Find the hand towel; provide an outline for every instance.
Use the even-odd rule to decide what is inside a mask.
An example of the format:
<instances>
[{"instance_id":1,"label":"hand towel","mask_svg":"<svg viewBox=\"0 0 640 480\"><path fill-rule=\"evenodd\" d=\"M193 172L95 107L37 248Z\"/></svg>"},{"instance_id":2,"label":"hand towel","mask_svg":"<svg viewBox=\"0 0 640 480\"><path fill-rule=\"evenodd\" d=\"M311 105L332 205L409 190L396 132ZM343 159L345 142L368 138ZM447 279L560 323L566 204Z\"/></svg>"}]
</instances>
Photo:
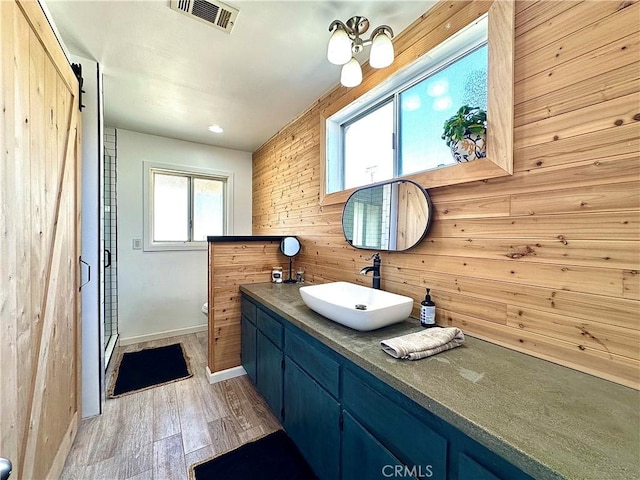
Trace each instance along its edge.
<instances>
[{"instance_id":1,"label":"hand towel","mask_svg":"<svg viewBox=\"0 0 640 480\"><path fill-rule=\"evenodd\" d=\"M384 351L393 357L398 358L412 360L416 360L427 357L458 346L464 342L464 334L459 328L453 327L445 328L431 328L431 329L381 341L381 346Z\"/></svg>"}]
</instances>

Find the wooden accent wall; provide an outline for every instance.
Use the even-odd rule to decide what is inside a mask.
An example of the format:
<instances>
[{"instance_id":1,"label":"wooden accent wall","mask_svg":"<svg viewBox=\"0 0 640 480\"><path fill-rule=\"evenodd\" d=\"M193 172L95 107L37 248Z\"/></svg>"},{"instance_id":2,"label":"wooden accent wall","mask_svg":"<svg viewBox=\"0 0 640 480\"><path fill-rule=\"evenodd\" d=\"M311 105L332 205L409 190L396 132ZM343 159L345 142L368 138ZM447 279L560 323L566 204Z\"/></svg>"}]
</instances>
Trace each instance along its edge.
<instances>
[{"instance_id":1,"label":"wooden accent wall","mask_svg":"<svg viewBox=\"0 0 640 480\"><path fill-rule=\"evenodd\" d=\"M0 6L0 235L0 456L9 458L13 464L13 479L59 478L77 430L80 409L81 353L79 276L80 232L80 116L78 102L78 83L38 3L34 1L1 1Z\"/></svg>"},{"instance_id":2,"label":"wooden accent wall","mask_svg":"<svg viewBox=\"0 0 640 480\"><path fill-rule=\"evenodd\" d=\"M435 209L431 231L420 245L406 253L382 253L382 288L420 300L428 286L437 305L437 322L442 325L458 325L468 334L636 388L640 385L640 22L640 4L635 1L520 1L516 2L514 172L512 176L428 189ZM341 229L342 204L320 207L320 113L350 92L338 86L257 150L253 157L253 234L298 235L304 248L298 260L304 268L306 281L316 283L343 280L369 285L370 278L358 275L369 252L353 249L345 242ZM434 21L444 22L463 2L441 2L413 24L409 34L395 40L397 54L415 47L422 26Z\"/></svg>"},{"instance_id":3,"label":"wooden accent wall","mask_svg":"<svg viewBox=\"0 0 640 480\"><path fill-rule=\"evenodd\" d=\"M269 282L271 278L271 273L274 266L282 266L288 275L288 258L281 253L279 241L253 241L249 242L209 242L209 292L208 296L209 308L208 321L209 325L208 358L208 367L212 373L241 365L240 353L241 329L240 323L241 313L241 298L239 286L245 284Z\"/></svg>"}]
</instances>

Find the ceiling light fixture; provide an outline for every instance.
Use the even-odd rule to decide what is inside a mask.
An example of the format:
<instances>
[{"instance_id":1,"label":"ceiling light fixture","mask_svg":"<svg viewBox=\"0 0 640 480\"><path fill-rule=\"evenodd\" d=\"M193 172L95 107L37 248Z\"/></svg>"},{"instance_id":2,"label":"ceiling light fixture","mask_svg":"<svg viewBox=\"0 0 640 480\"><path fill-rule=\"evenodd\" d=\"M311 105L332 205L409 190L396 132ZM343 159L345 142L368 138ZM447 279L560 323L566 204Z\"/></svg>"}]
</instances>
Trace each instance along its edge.
<instances>
[{"instance_id":1,"label":"ceiling light fixture","mask_svg":"<svg viewBox=\"0 0 640 480\"><path fill-rule=\"evenodd\" d=\"M214 133L223 133L224 130L218 125L212 125L208 127L208 130Z\"/></svg>"},{"instance_id":2,"label":"ceiling light fixture","mask_svg":"<svg viewBox=\"0 0 640 480\"><path fill-rule=\"evenodd\" d=\"M389 26L383 25L378 27L373 30L369 39L364 41L361 37L369 28L369 21L366 17L354 16L345 23L335 19L329 26L329 30L332 34L327 48L327 58L332 64L342 65L341 82L343 86L352 87L359 85L362 80L362 71L359 63L355 58L365 47L371 45L369 64L374 68L384 68L390 65L394 59L394 51L392 42L393 32Z\"/></svg>"}]
</instances>

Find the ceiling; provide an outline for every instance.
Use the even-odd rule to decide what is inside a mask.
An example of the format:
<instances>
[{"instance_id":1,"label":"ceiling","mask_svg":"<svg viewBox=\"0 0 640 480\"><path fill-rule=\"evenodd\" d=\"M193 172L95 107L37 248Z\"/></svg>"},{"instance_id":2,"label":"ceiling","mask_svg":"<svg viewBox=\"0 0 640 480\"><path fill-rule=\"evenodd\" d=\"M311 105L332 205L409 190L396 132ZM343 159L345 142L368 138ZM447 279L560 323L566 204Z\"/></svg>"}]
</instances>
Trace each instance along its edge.
<instances>
[{"instance_id":1,"label":"ceiling","mask_svg":"<svg viewBox=\"0 0 640 480\"><path fill-rule=\"evenodd\" d=\"M330 34L327 28L333 19L345 21L354 14L370 18L371 28L387 23L398 34L429 8L434 1L252 1L230 0L226 3L241 10L230 35L200 21L193 19L171 9L169 1L71 1L47 0L46 4L67 48L71 53L96 61L102 65L104 74L105 122L109 126L178 139L252 152L339 82L340 68L326 61L326 47ZM224 128L223 134L213 134L206 129L214 123ZM361 64L368 59L368 50L357 56Z\"/></svg>"}]
</instances>

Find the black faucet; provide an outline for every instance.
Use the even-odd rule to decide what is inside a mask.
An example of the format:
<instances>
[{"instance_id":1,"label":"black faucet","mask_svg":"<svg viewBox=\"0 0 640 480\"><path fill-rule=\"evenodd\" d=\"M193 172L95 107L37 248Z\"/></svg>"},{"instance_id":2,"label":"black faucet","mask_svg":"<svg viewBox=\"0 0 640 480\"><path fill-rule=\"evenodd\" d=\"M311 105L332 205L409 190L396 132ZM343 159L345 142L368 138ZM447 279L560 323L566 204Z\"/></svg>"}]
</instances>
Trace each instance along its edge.
<instances>
[{"instance_id":1,"label":"black faucet","mask_svg":"<svg viewBox=\"0 0 640 480\"><path fill-rule=\"evenodd\" d=\"M360 274L365 275L370 272L373 272L373 285L372 285L374 289L380 289L380 267L381 261L379 253L374 253L371 257L364 259L367 261L373 260L373 266L364 267L360 272Z\"/></svg>"}]
</instances>

